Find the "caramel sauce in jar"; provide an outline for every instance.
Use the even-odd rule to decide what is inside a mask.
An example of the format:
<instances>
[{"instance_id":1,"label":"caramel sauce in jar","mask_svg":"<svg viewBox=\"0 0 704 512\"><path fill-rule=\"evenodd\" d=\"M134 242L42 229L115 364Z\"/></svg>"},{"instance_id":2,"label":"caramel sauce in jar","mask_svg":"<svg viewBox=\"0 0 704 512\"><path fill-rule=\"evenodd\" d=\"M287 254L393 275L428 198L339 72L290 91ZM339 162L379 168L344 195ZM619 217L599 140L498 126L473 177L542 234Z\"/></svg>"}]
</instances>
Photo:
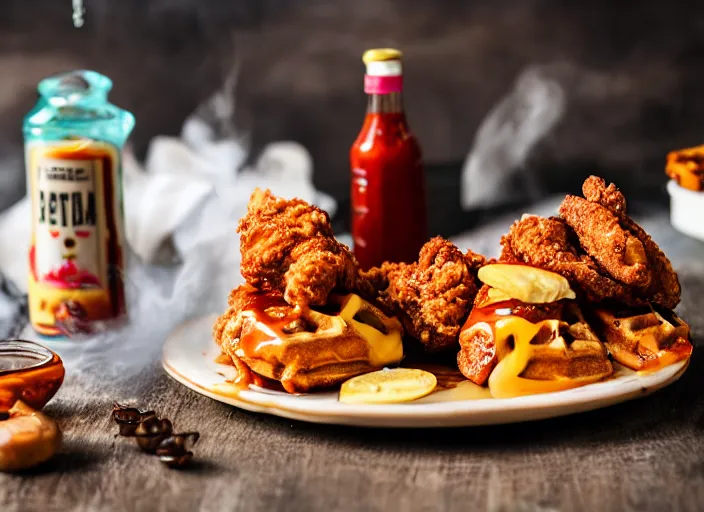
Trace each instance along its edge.
<instances>
[{"instance_id":1,"label":"caramel sauce in jar","mask_svg":"<svg viewBox=\"0 0 704 512\"><path fill-rule=\"evenodd\" d=\"M35 343L23 340L2 340L0 344L0 413L7 412L19 399L33 409L40 410L55 394L63 382L65 371L63 363L60 357L49 349Z\"/></svg>"}]
</instances>

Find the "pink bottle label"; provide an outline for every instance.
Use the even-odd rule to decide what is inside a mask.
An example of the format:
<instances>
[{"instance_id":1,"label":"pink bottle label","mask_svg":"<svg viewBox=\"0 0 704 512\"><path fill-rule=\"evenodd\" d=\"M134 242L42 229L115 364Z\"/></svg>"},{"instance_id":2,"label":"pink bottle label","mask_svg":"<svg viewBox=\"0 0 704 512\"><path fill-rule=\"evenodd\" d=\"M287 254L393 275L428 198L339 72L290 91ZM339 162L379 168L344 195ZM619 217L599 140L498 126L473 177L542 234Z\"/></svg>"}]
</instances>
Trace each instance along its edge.
<instances>
[{"instance_id":1,"label":"pink bottle label","mask_svg":"<svg viewBox=\"0 0 704 512\"><path fill-rule=\"evenodd\" d=\"M402 91L403 75L389 76L373 76L366 74L364 81L364 91L368 94L385 94Z\"/></svg>"}]
</instances>

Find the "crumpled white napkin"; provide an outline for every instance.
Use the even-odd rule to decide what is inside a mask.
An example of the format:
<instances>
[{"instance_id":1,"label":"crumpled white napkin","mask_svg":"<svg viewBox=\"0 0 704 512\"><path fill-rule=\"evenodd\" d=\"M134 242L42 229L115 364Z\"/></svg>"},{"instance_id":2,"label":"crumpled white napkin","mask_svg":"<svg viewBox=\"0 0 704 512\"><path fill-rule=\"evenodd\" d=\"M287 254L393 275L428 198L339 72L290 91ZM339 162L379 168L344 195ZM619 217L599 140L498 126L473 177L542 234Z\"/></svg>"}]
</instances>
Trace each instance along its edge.
<instances>
[{"instance_id":1,"label":"crumpled white napkin","mask_svg":"<svg viewBox=\"0 0 704 512\"><path fill-rule=\"evenodd\" d=\"M161 136L155 138L150 145L143 169L129 151L125 151L123 162L126 240L129 246L143 263L161 263L170 246L175 249L181 261L187 260L190 252L203 243L223 237L237 238L235 230L237 221L245 212L249 197L254 187L269 188L275 193L288 197L298 197L320 206L332 215L337 207L334 199L316 190L312 183L313 163L306 149L294 142L275 142L266 147L254 167L242 167L247 155L247 149L241 141L233 139L216 140L213 132L207 124L197 117L192 117L185 123L181 138ZM22 289L26 292L27 259L26 255L30 237L30 200L26 197L0 216L0 269Z\"/></svg>"},{"instance_id":2,"label":"crumpled white napkin","mask_svg":"<svg viewBox=\"0 0 704 512\"><path fill-rule=\"evenodd\" d=\"M269 188L275 193L288 197L298 197L320 206L332 215L337 205L333 199L315 190L312 184L313 162L307 150L295 142L275 142L266 147L254 167L240 169L247 155L246 150L241 142L233 139L213 140L206 124L198 118L192 118L185 124L181 139L170 137L157 137L152 141L146 160L146 172L140 170L133 159L125 162L126 231L129 244L145 263L155 261L159 248L174 235L173 241L176 249L182 257L203 240L224 235L216 226L225 227L233 235L237 219L244 215L249 197L254 187ZM194 230L192 221L187 235L177 233L179 227L196 214L201 214L209 219Z\"/></svg>"},{"instance_id":3,"label":"crumpled white napkin","mask_svg":"<svg viewBox=\"0 0 704 512\"><path fill-rule=\"evenodd\" d=\"M174 328L191 317L224 311L229 290L241 283L239 238L236 232L237 220L245 213L248 200L254 187L270 188L274 193L287 197L297 196L322 208L332 215L337 207L333 199L315 190L312 181L312 159L304 147L292 142L275 142L266 147L257 162L251 167L244 166L248 150L245 139L239 137L230 122L234 109L236 74L232 73L221 90L204 102L184 124L181 137L156 137L151 144L143 168L126 148L123 169L127 263L125 286L129 321L121 327L99 332L87 338L57 342L51 345L62 357L67 369L67 379L91 383L91 399L105 399L134 392L133 376L157 367L163 342ZM25 292L27 287L28 258L27 254L30 238L30 201L26 198L0 216L0 271ZM18 308L7 307L0 300L0 324ZM20 335L29 339L38 339L29 327Z\"/></svg>"},{"instance_id":4,"label":"crumpled white napkin","mask_svg":"<svg viewBox=\"0 0 704 512\"><path fill-rule=\"evenodd\" d=\"M312 183L312 160L304 148L292 142L277 142L267 146L254 166L242 168L247 152L246 145L234 137L217 139L213 129L199 117L193 116L184 125L182 138L156 137L150 146L143 169L127 150L123 161L127 251L126 291L129 322L121 328L104 331L76 342L64 341L51 346L61 355L72 379L98 376L105 396L114 396L115 389L130 390L133 375L158 364L161 347L168 333L190 317L224 311L229 290L241 283L239 240L236 230L237 221L245 212L249 197L254 187L271 188L274 193L287 197L296 196L321 207L333 215L336 205L334 200L315 190ZM0 270L25 292L27 287L27 253L30 237L30 202L25 198L0 216ZM163 265L172 258L175 252L180 265ZM21 335L29 339L36 339L30 328Z\"/></svg>"},{"instance_id":5,"label":"crumpled white napkin","mask_svg":"<svg viewBox=\"0 0 704 512\"><path fill-rule=\"evenodd\" d=\"M28 249L30 241L30 232L31 216L30 201L25 197L0 215L0 270L23 292L27 292L28 266Z\"/></svg>"}]
</instances>

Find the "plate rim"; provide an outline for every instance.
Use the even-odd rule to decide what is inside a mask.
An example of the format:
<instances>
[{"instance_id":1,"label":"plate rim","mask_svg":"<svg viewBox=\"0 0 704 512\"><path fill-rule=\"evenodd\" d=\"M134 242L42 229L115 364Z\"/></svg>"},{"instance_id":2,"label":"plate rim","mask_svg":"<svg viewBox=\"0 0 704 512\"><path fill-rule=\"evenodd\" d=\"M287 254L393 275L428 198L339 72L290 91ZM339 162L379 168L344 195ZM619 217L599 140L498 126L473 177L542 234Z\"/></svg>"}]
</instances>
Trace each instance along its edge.
<instances>
[{"instance_id":1,"label":"plate rim","mask_svg":"<svg viewBox=\"0 0 704 512\"><path fill-rule=\"evenodd\" d=\"M381 404L353 404L304 400L297 400L295 396L282 393L259 391L255 388L240 392L238 396L217 392L191 379L170 363L168 354L179 335L196 325L217 317L214 313L189 319L173 329L164 342L161 361L163 368L169 376L188 388L214 400L253 412L271 414L282 417L316 423L386 427L447 427L515 423L568 415L606 407L648 395L677 381L686 372L690 359L684 360L647 375L629 374L617 386L625 388L619 392L614 391L614 380L597 382L569 390L501 399L490 398L423 403ZM206 340L199 343L198 351L202 353L217 346L209 335ZM522 413L528 413L525 417L515 418ZM321 394L333 394L330 390ZM206 361L203 353L201 361Z\"/></svg>"}]
</instances>

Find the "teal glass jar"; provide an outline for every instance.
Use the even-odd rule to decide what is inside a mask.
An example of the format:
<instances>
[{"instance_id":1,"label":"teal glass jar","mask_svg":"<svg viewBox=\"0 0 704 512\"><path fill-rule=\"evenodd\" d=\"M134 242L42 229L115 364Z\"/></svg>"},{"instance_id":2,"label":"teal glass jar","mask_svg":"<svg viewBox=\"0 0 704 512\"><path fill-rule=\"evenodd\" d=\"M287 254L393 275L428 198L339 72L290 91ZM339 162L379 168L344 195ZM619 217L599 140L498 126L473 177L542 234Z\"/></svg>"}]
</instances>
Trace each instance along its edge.
<instances>
[{"instance_id":1,"label":"teal glass jar","mask_svg":"<svg viewBox=\"0 0 704 512\"><path fill-rule=\"evenodd\" d=\"M76 71L43 79L38 85L39 101L25 118L23 126L28 189L32 204L32 235L29 253L29 301L30 323L39 334L50 336L70 335L79 332L90 332L107 321L121 318L126 312L124 293L124 216L122 190L122 148L136 122L132 114L109 103L108 94L112 87L111 79L93 71Z\"/></svg>"}]
</instances>

